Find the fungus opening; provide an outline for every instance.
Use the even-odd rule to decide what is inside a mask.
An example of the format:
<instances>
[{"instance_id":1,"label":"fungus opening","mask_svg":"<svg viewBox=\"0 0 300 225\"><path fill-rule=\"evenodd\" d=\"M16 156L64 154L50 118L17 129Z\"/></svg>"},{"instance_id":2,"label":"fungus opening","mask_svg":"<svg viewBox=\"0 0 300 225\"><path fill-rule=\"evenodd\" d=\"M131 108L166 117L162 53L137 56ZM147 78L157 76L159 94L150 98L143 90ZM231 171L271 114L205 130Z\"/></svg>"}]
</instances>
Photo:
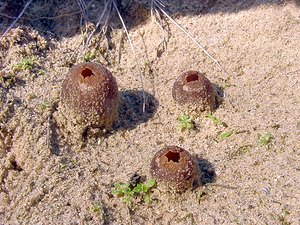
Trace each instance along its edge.
<instances>
[{"instance_id":1,"label":"fungus opening","mask_svg":"<svg viewBox=\"0 0 300 225\"><path fill-rule=\"evenodd\" d=\"M84 78L89 77L93 75L94 75L92 71L93 70L88 69L90 68L86 68L82 70L81 74Z\"/></svg>"},{"instance_id":2,"label":"fungus opening","mask_svg":"<svg viewBox=\"0 0 300 225\"><path fill-rule=\"evenodd\" d=\"M168 161L178 162L176 163L178 163L180 159L180 154L176 152L169 151L164 155L167 157Z\"/></svg>"},{"instance_id":3,"label":"fungus opening","mask_svg":"<svg viewBox=\"0 0 300 225\"><path fill-rule=\"evenodd\" d=\"M193 81L197 81L199 79L198 74L189 74L186 78L186 82L188 83Z\"/></svg>"}]
</instances>

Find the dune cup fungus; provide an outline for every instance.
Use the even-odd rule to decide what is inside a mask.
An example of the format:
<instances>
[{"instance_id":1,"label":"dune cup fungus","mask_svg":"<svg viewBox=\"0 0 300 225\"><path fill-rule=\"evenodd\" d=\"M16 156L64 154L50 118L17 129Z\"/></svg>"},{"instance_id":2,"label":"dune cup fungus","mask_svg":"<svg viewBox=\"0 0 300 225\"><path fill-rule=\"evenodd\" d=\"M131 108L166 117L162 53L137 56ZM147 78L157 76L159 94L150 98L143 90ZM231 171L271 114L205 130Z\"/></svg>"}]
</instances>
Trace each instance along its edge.
<instances>
[{"instance_id":1,"label":"dune cup fungus","mask_svg":"<svg viewBox=\"0 0 300 225\"><path fill-rule=\"evenodd\" d=\"M187 71L179 76L174 83L172 91L172 95L174 99L179 105L183 106L187 106L191 111L195 111L199 112L207 110L208 111L212 111L216 106L216 97L214 88L210 81L203 74L196 71Z\"/></svg>"},{"instance_id":2,"label":"dune cup fungus","mask_svg":"<svg viewBox=\"0 0 300 225\"><path fill-rule=\"evenodd\" d=\"M161 150L156 153L151 162L150 169L151 176L158 181L158 184L162 186L165 190L176 192L182 192L192 187L194 182L199 178L199 170L196 163L191 155L187 151L182 148L175 146L166 146Z\"/></svg>"},{"instance_id":3,"label":"dune cup fungus","mask_svg":"<svg viewBox=\"0 0 300 225\"><path fill-rule=\"evenodd\" d=\"M62 85L61 96L59 108L61 113L64 118L58 122L70 133L74 133L75 132L82 137L83 134L92 130L102 132L111 129L113 122L117 120L118 116L119 96L117 84L115 79L110 72L103 65L91 62L89 63L83 63L73 67L67 75Z\"/></svg>"}]
</instances>

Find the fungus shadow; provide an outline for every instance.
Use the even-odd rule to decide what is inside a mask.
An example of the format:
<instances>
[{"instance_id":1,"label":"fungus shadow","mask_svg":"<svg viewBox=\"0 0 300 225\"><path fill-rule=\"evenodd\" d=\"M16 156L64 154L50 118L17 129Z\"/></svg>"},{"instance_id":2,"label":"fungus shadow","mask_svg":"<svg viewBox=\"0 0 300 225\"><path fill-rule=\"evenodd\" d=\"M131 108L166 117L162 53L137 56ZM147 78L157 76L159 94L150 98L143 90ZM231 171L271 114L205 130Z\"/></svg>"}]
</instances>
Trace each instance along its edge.
<instances>
[{"instance_id":1,"label":"fungus shadow","mask_svg":"<svg viewBox=\"0 0 300 225\"><path fill-rule=\"evenodd\" d=\"M198 184L196 184L194 188L196 188L201 185L204 185L210 183L214 183L216 180L216 175L214 167L212 164L212 163L205 159L201 158L200 159L197 155L195 158L196 163L200 172L199 181L198 179Z\"/></svg>"},{"instance_id":2,"label":"fungus shadow","mask_svg":"<svg viewBox=\"0 0 300 225\"><path fill-rule=\"evenodd\" d=\"M143 91L128 90L130 91L120 91L120 98L119 117L119 121L114 125L113 130L126 130L135 128L139 124L147 122L153 116L157 109L159 104L157 99L151 94L145 91L145 97L146 101L145 108L145 112L143 112Z\"/></svg>"},{"instance_id":3,"label":"fungus shadow","mask_svg":"<svg viewBox=\"0 0 300 225\"><path fill-rule=\"evenodd\" d=\"M218 85L214 83L212 83L214 90L215 94L215 98L216 104L214 111L218 109L222 104L224 100L225 94L224 89Z\"/></svg>"}]
</instances>

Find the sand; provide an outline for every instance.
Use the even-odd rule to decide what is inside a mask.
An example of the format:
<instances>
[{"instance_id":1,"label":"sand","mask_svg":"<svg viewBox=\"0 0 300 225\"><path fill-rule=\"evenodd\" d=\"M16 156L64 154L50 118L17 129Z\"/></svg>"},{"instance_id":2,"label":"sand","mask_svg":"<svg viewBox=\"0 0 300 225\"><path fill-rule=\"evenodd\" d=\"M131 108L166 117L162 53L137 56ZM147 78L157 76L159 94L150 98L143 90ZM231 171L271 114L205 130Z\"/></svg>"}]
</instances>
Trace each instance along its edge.
<instances>
[{"instance_id":1,"label":"sand","mask_svg":"<svg viewBox=\"0 0 300 225\"><path fill-rule=\"evenodd\" d=\"M57 112L62 82L71 66L83 61L83 42L85 26L80 26L80 14L36 21L21 19L0 43L0 210L0 224L214 224L300 224L300 152L300 13L298 1L202 1L166 1L166 7L174 19L193 35L205 48L228 72L223 71L171 22L163 21L167 47L162 49L163 32L151 17L148 8L136 3L127 8L124 17L135 48L143 77L146 100L146 112L142 112L142 87L136 60L115 14L111 20L112 29L107 40L95 34L91 41L90 51L95 54L91 61L103 63L117 79L121 99L119 120L112 131L103 137L86 139L82 145L73 143L56 124L53 114ZM111 192L114 182L126 183L135 172L150 179L149 168L153 155L166 145L178 145L199 158L203 185L179 194L164 192L158 186L151 190L152 203L148 204L138 197L128 206L121 197L112 196ZM177 130L178 118L184 110L172 100L172 87L175 80L180 74L189 70L201 71L220 91L223 101L212 114L224 123L216 125L203 113L194 118L196 129L181 131ZM68 6L56 2L44 11L46 16L58 15L50 11L54 9L61 14L78 10L77 1ZM89 32L93 29L97 11L96 1L90 13L95 16L88 25ZM25 58L33 59L34 63L31 69L18 64ZM259 142L259 137L269 133L272 138L265 145ZM30 14L34 9L32 5L24 17L41 16L42 12L35 8L37 14ZM1 30L8 26L11 20L1 15ZM9 11L2 2L0 8L2 13L16 16L16 12ZM230 136L222 138L222 132L231 132Z\"/></svg>"}]
</instances>

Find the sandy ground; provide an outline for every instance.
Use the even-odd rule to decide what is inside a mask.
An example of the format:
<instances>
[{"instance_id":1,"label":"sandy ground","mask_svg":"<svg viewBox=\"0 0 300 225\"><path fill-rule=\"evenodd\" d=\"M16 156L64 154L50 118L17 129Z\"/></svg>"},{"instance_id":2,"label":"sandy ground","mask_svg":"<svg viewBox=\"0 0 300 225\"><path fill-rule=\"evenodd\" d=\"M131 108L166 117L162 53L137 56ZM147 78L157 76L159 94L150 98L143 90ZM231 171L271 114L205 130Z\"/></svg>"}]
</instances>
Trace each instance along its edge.
<instances>
[{"instance_id":1,"label":"sandy ground","mask_svg":"<svg viewBox=\"0 0 300 225\"><path fill-rule=\"evenodd\" d=\"M82 44L83 36L79 29L78 15L51 20L51 31L41 30L41 24L36 24L36 28L21 25L27 22L23 20L1 40L0 59L1 78L0 85L0 224L210 224L300 224L300 152L300 10L296 2L272 1L228 1L187 1L165 2L172 16L200 42L226 68L227 74L213 62L185 35L171 23L165 24L165 35L168 39L166 49L162 52L161 43L163 34L157 24L151 19L149 11L138 5L130 7L125 20L130 28L130 35L135 47L143 75L144 87L147 98L146 113L142 114L142 91L138 68L128 42L118 21L109 36L109 48L106 50L106 41L96 35L92 40L90 50L96 54L93 61L102 63L113 73L117 80L121 97L120 117L112 132L106 137L90 139L82 146L70 142L56 125L53 113L57 111L61 84L71 65L82 62ZM134 172L150 178L149 166L153 155L165 145L178 145L202 159L201 169L204 175L205 185L181 194L164 193L157 187L150 192L153 200L150 205L136 200L133 207L128 207L121 199L110 194L114 182L127 182ZM176 78L183 72L191 69L204 72L209 79L224 92L223 102L213 115L228 125L215 125L202 113L195 120L197 129L180 132L177 128L178 122L177 118L183 111L172 99L172 87ZM32 70L15 66L25 58L35 58ZM258 143L258 137L267 133L273 137L265 147ZM225 131L233 131L232 135L223 139L219 135ZM2 18L2 25L6 27L9 20ZM139 10L140 14L136 15L133 10ZM92 210L100 205L100 210Z\"/></svg>"}]
</instances>

